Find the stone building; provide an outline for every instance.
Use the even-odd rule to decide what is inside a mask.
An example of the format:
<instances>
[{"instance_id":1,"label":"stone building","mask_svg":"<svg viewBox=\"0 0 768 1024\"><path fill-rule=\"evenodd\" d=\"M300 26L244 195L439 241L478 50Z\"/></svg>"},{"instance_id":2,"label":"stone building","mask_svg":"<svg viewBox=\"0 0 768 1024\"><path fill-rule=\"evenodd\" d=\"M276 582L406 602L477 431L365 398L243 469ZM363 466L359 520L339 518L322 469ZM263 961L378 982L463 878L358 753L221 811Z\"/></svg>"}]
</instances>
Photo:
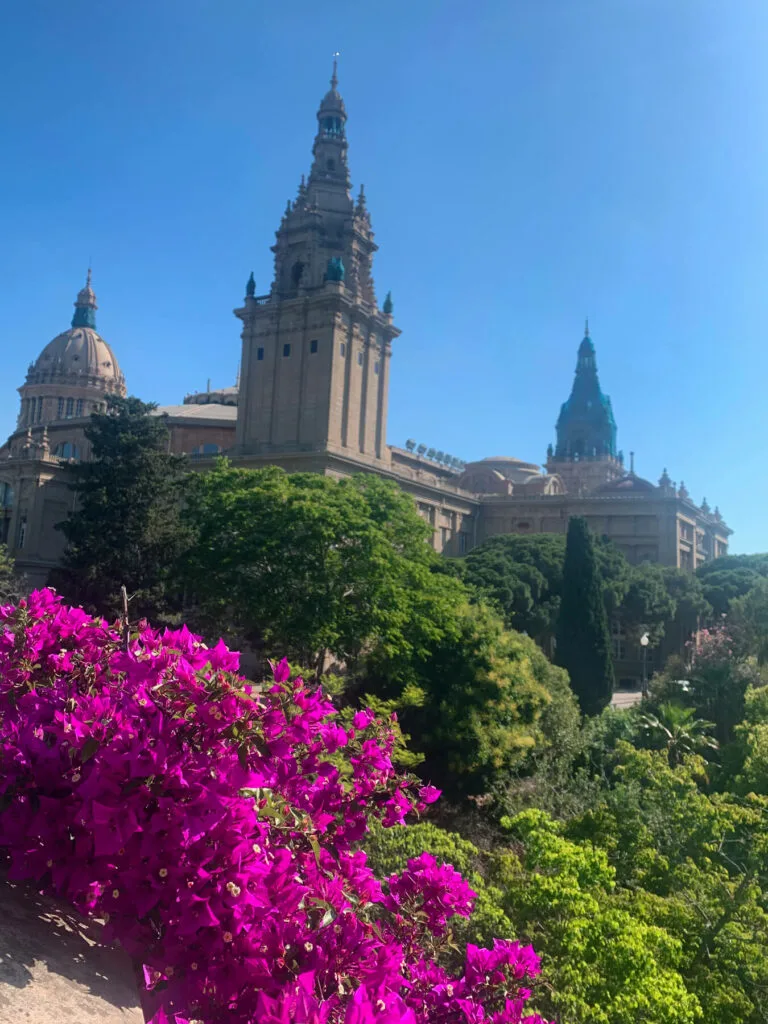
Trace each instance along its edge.
<instances>
[{"instance_id":1,"label":"stone building","mask_svg":"<svg viewBox=\"0 0 768 1024\"><path fill-rule=\"evenodd\" d=\"M330 88L320 103L310 171L281 217L274 246L274 278L268 291L259 296L251 274L242 306L234 311L241 324L241 373L235 387L188 395L181 404L158 408L169 424L169 450L190 455L190 464L202 471L222 452L244 469L275 463L289 471L311 471L339 478L358 472L374 472L396 482L413 497L420 514L432 525L434 548L449 555L461 554L493 535L508 533L566 532L569 517L583 514L597 533L611 538L633 563L652 561L693 571L701 562L726 554L730 532L717 509L695 504L682 484L676 488L665 471L656 485L637 476L617 448L617 428L611 404L599 385L595 348L587 328L580 344L572 393L559 411L555 445L549 447L546 468L504 455L466 464L411 442L400 448L386 442L390 366L400 332L394 321L391 295L379 305L373 283L374 234L363 188L352 197L348 167L347 118L334 67ZM89 274L86 286L78 295L71 327L47 345L20 388L21 408L16 429L0 451L0 532L31 584L41 585L62 554L62 534L53 528L70 512L73 497L67 485L72 462L90 457L84 431L88 416L112 394L125 395L125 383L112 350L95 329L96 301Z\"/></svg>"}]
</instances>

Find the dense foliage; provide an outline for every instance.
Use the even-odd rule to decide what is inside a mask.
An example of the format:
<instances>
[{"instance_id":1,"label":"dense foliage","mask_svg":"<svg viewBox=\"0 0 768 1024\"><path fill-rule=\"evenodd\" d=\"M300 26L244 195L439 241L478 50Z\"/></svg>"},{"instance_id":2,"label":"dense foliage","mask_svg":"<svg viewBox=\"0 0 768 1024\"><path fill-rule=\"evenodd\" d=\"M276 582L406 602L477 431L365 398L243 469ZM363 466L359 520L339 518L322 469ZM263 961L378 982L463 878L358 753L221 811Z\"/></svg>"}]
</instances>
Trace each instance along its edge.
<instances>
[{"instance_id":1,"label":"dense foliage","mask_svg":"<svg viewBox=\"0 0 768 1024\"><path fill-rule=\"evenodd\" d=\"M564 673L551 665L531 640L504 629L502 619L481 601L471 602L467 587L454 577L440 571L441 560L426 542L430 529L419 517L411 499L391 483L364 473L340 482L314 474L287 474L274 466L260 471L237 470L222 461L216 469L191 481L184 514L193 542L181 565L183 587L194 603L187 609L193 622L209 634L245 637L255 648L277 651L293 663L312 666L316 677L331 669L342 676L333 682L349 702L372 697L393 703L414 750L424 761L420 771L440 784L453 798L484 792L519 763L535 745L555 742L547 723L555 711L566 717L576 714Z\"/></svg>"},{"instance_id":2,"label":"dense foliage","mask_svg":"<svg viewBox=\"0 0 768 1024\"><path fill-rule=\"evenodd\" d=\"M0 607L0 850L7 854L13 879L28 879L105 924L105 937L118 940L141 968L146 1008L154 1024L233 1021L274 1024L295 1020L323 1024L487 1022L517 1024L530 993L522 984L539 972L533 948L498 939L487 950L470 943L458 975L441 966L441 953L451 945L450 918L470 914L474 893L457 872L424 852L410 858L403 871L378 880L358 847L372 821L399 828L409 812L435 800L440 791L424 786L418 792L392 768L390 732L370 712L359 711L349 729L342 728L322 691L290 678L286 662L276 668L274 685L261 694L234 675L238 658L221 643L210 649L188 631L116 631L42 590L17 606Z\"/></svg>"},{"instance_id":3,"label":"dense foliage","mask_svg":"<svg viewBox=\"0 0 768 1024\"><path fill-rule=\"evenodd\" d=\"M452 560L451 565L457 576L498 607L508 627L530 634L548 654L552 654L562 594L565 537L561 535L535 534L530 536L508 535L493 537L461 559ZM649 632L652 647L656 647L665 636L669 647L682 649L692 633L711 616L712 610L704 595L704 587L698 577L675 568L646 563L633 567L611 541L595 537L595 554L603 591L603 599L609 619L616 622L630 641L636 641L643 632Z\"/></svg>"},{"instance_id":4,"label":"dense foliage","mask_svg":"<svg viewBox=\"0 0 768 1024\"><path fill-rule=\"evenodd\" d=\"M18 600L21 596L23 589L22 581L16 571L14 561L11 557L5 545L0 544L0 604Z\"/></svg>"},{"instance_id":5,"label":"dense foliage","mask_svg":"<svg viewBox=\"0 0 768 1024\"><path fill-rule=\"evenodd\" d=\"M189 542L180 517L185 471L185 459L169 454L169 433L163 418L151 414L154 407L135 398L108 397L106 412L92 415L85 433L91 447L92 459L72 466L72 486L77 504L74 513L60 525L68 543L62 566L51 574L51 583L69 600L100 614L117 614L120 609L120 586L125 585L131 597L133 614L165 618L179 609L180 596L172 571L178 557Z\"/></svg>"},{"instance_id":6,"label":"dense foliage","mask_svg":"<svg viewBox=\"0 0 768 1024\"><path fill-rule=\"evenodd\" d=\"M262 693L233 676L234 658L222 644L208 649L183 629L161 635L143 626L127 638L39 594L29 607L0 612L0 666L14 666L0 693L1 773L0 834L13 848L13 871L99 915L145 966L152 1012L198 1005L191 1019L256 1019L271 1024L518 1020L537 961L528 948L493 940L513 934L542 954L542 974L527 1005L563 1024L766 1024L768 994L768 555L730 557L703 565L696 574L654 565L631 566L615 547L572 522L567 552L565 536L498 536L460 559L439 559L411 500L386 481L363 475L342 482L272 469L241 472L222 462L212 473L183 475L174 461L164 491L157 476L168 463L158 421L135 404L93 422L104 434L103 459L68 557L81 559L75 579L94 608L113 611L121 582L137 592L141 608L171 616L181 606L196 628L309 668L310 686L291 678L284 662ZM658 653L676 651L637 710L602 709L611 695L606 615L632 644L646 631ZM428 819L402 826L402 817L437 794L426 780L438 783L449 798L429 808ZM161 524L156 517L183 488L183 507ZM582 719L563 668L551 664L556 634L558 658L589 716ZM392 764L416 766L423 784L400 778ZM151 554L144 567L131 560L144 539ZM134 550L111 523L128 522ZM320 682L341 708L336 713L317 687ZM130 480L147 499L133 505Z\"/></svg>"},{"instance_id":7,"label":"dense foliage","mask_svg":"<svg viewBox=\"0 0 768 1024\"><path fill-rule=\"evenodd\" d=\"M610 703L614 681L607 617L604 604L602 583L598 569L593 538L585 519L576 517L570 520L566 545L563 580L563 593L558 622L556 658L559 664L568 671L571 684L584 714L593 716Z\"/></svg>"}]
</instances>

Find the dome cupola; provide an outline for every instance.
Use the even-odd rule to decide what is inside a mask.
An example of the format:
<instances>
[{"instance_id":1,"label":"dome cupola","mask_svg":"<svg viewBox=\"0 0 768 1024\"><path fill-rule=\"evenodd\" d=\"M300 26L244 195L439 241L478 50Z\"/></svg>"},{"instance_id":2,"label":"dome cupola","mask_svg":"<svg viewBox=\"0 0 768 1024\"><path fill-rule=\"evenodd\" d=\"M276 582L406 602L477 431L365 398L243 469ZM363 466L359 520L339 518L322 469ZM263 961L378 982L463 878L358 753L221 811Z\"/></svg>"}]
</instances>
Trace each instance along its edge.
<instances>
[{"instance_id":1,"label":"dome cupola","mask_svg":"<svg viewBox=\"0 0 768 1024\"><path fill-rule=\"evenodd\" d=\"M22 399L17 429L88 415L105 405L105 396L110 394L122 396L126 394L125 380L112 349L96 330L96 297L91 284L91 272L89 268L85 286L78 293L70 328L58 335L47 344L36 361L30 365L24 385L19 389Z\"/></svg>"}]
</instances>

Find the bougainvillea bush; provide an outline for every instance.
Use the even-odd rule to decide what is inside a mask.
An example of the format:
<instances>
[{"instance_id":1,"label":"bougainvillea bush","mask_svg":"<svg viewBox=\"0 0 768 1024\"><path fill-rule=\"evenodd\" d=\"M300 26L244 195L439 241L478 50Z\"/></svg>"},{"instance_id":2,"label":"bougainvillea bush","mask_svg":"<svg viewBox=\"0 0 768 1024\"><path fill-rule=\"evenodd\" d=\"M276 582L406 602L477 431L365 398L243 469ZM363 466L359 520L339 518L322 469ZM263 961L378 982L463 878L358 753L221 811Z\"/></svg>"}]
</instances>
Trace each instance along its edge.
<instances>
[{"instance_id":1,"label":"bougainvillea bush","mask_svg":"<svg viewBox=\"0 0 768 1024\"><path fill-rule=\"evenodd\" d=\"M33 880L40 890L105 923L105 939L121 943L136 965L146 1016L155 1024L256 1024L390 1024L502 1024L541 1020L524 1012L530 993L523 985L539 971L532 948L498 939L491 950L468 946L463 974L452 978L438 963L450 939L450 917L470 914L474 894L457 872L426 854L411 859L403 873L377 881L358 846L373 819L393 828L440 795L393 770L391 731L369 711L357 712L352 728L344 729L322 692L290 678L286 663L274 667L274 685L259 693L236 675L238 657L221 643L209 649L185 628L160 633L142 624L131 634L64 605L52 591L43 589L16 606L0 607L0 853L13 880Z\"/></svg>"}]
</instances>

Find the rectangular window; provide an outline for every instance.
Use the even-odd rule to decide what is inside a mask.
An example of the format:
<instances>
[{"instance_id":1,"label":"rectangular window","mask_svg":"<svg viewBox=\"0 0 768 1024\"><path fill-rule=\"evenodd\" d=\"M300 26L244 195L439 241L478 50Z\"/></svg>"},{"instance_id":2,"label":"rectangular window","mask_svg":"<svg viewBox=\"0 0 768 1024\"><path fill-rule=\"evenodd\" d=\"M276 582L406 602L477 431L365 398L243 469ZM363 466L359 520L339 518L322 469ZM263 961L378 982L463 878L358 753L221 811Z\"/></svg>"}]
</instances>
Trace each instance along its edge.
<instances>
[{"instance_id":1,"label":"rectangular window","mask_svg":"<svg viewBox=\"0 0 768 1024\"><path fill-rule=\"evenodd\" d=\"M24 548L25 544L26 533L27 523L26 516L20 520L19 524L18 533L18 548L20 549Z\"/></svg>"},{"instance_id":2,"label":"rectangular window","mask_svg":"<svg viewBox=\"0 0 768 1024\"><path fill-rule=\"evenodd\" d=\"M317 338L310 341L310 354L316 354L318 350L318 342Z\"/></svg>"},{"instance_id":3,"label":"rectangular window","mask_svg":"<svg viewBox=\"0 0 768 1024\"><path fill-rule=\"evenodd\" d=\"M285 343L283 347L283 357L289 357L290 355L291 347L289 343Z\"/></svg>"},{"instance_id":4,"label":"rectangular window","mask_svg":"<svg viewBox=\"0 0 768 1024\"><path fill-rule=\"evenodd\" d=\"M60 397L58 400L57 418L61 419L64 415L64 399Z\"/></svg>"},{"instance_id":5,"label":"rectangular window","mask_svg":"<svg viewBox=\"0 0 768 1024\"><path fill-rule=\"evenodd\" d=\"M377 360L374 365L374 372L377 376L379 373L379 363Z\"/></svg>"},{"instance_id":6,"label":"rectangular window","mask_svg":"<svg viewBox=\"0 0 768 1024\"><path fill-rule=\"evenodd\" d=\"M84 404L83 399L78 399L76 405L76 417L82 417L83 413L83 406Z\"/></svg>"},{"instance_id":7,"label":"rectangular window","mask_svg":"<svg viewBox=\"0 0 768 1024\"><path fill-rule=\"evenodd\" d=\"M257 350L257 360L259 361L263 360L264 356L264 348L260 346Z\"/></svg>"},{"instance_id":8,"label":"rectangular window","mask_svg":"<svg viewBox=\"0 0 768 1024\"><path fill-rule=\"evenodd\" d=\"M66 417L69 418L73 416L74 404L74 398L67 398L66 403Z\"/></svg>"},{"instance_id":9,"label":"rectangular window","mask_svg":"<svg viewBox=\"0 0 768 1024\"><path fill-rule=\"evenodd\" d=\"M42 396L38 398L37 415L37 420L39 423L42 419L43 411L43 398Z\"/></svg>"},{"instance_id":10,"label":"rectangular window","mask_svg":"<svg viewBox=\"0 0 768 1024\"><path fill-rule=\"evenodd\" d=\"M340 354L342 358L345 358L346 354L346 345L343 341L340 345Z\"/></svg>"},{"instance_id":11,"label":"rectangular window","mask_svg":"<svg viewBox=\"0 0 768 1024\"><path fill-rule=\"evenodd\" d=\"M460 532L459 537L459 554L465 554L467 550L467 534L464 532Z\"/></svg>"}]
</instances>

